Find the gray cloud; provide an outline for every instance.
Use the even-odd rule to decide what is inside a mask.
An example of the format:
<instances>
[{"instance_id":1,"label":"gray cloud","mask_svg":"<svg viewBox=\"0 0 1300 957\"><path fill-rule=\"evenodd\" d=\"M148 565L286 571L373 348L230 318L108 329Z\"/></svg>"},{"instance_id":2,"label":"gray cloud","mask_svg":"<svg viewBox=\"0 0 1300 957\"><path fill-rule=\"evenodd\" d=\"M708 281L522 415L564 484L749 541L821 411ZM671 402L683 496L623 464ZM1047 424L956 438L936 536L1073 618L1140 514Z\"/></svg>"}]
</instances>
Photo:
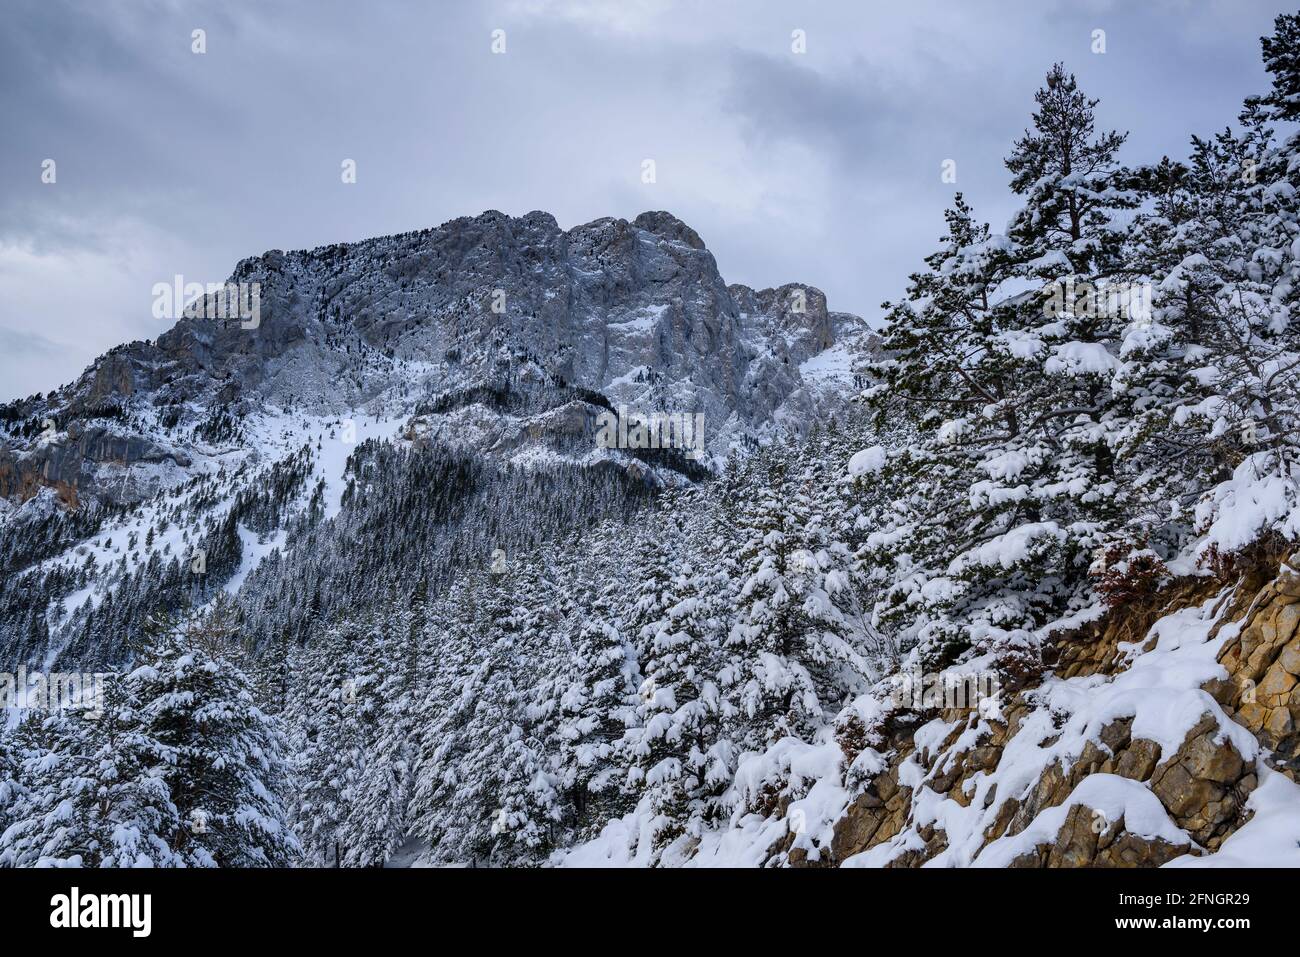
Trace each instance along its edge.
<instances>
[{"instance_id":1,"label":"gray cloud","mask_svg":"<svg viewBox=\"0 0 1300 957\"><path fill-rule=\"evenodd\" d=\"M1261 0L1162 0L1149 3L920 0L893 8L847 0L798 5L772 0L495 0L476 4L313 0L259 3L18 0L9 4L0 43L0 107L7 129L0 155L0 400L58 386L114 342L159 334L148 307L150 286L179 272L198 281L223 279L238 259L271 248L297 248L428 226L493 207L514 214L546 208L566 227L601 216L669 208L702 233L728 279L762 286L802 280L825 288L832 307L872 315L932 248L954 186L940 182L939 163L956 159L959 187L997 227L1011 214L1000 158L1028 120L1034 90L1051 61L1065 59L1100 105L1104 124L1133 131L1126 154L1134 161L1183 152L1188 134L1216 129L1234 118L1242 97L1265 86L1257 39L1283 7ZM356 186L340 184L340 163L349 157L359 164ZM658 164L658 183L640 183L640 163L650 157ZM1106 29L1107 54L1090 55L1091 30ZM58 184L40 183L40 162L57 160ZM506 29L507 54L491 54L491 30ZM190 33L206 29L208 53L190 53ZM808 53L791 53L790 33L806 30Z\"/></svg>"}]
</instances>

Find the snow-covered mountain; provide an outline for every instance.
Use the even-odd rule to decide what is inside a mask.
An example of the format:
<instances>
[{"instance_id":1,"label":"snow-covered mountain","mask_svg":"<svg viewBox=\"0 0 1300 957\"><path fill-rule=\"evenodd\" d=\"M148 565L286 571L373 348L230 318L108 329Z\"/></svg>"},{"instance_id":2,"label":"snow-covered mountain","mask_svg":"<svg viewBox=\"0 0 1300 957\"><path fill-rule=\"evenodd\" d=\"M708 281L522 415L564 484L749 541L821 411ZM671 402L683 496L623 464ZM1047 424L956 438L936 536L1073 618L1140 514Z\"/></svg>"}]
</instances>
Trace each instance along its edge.
<instances>
[{"instance_id":1,"label":"snow-covered mountain","mask_svg":"<svg viewBox=\"0 0 1300 957\"><path fill-rule=\"evenodd\" d=\"M0 605L9 611L0 641L3 657L35 662L69 652L111 662L125 653L123 633L137 630L150 604L207 601L217 587L237 594L273 552L275 565L316 564L346 499L355 515L360 462L390 449L455 457L455 472L483 497L472 504L423 503L402 517L437 529L429 548L391 576L403 590L430 567L439 579L472 548L476 561L643 497L655 487L704 478L728 456L786 434L800 435L844 408L852 348L867 332L858 317L829 311L819 289L795 284L760 291L725 283L698 234L667 212L647 212L630 222L606 218L565 231L545 212L516 218L491 211L423 231L300 252L273 251L239 262L228 283L256 292L256 315L221 312L217 294L182 303L186 314L155 341L128 343L99 358L76 382L0 409L0 515L9 545ZM601 441L601 418L656 415L682 416L696 426L683 448L636 448L636 441ZM499 490L557 470L569 476L560 506L540 494L497 503ZM88 616L118 590L144 595L124 617L119 598L110 637L96 637ZM400 482L410 456L380 476L367 475L364 491ZM363 601L353 588L338 585L317 602ZM460 544L445 523L473 531L474 542ZM309 574L308 597L322 589L318 574ZM409 534L393 554L416 550Z\"/></svg>"},{"instance_id":2,"label":"snow-covered mountain","mask_svg":"<svg viewBox=\"0 0 1300 957\"><path fill-rule=\"evenodd\" d=\"M6 407L5 509L0 531L0 654L12 661L117 671L99 721L82 721L83 697L0 731L0 865L374 866L380 864L965 867L1300 865L1300 270L1300 135L1278 136L1272 121L1300 122L1300 15L1279 18L1263 49L1274 90L1247 102L1236 129L1193 142L1188 162L1129 167L1073 75L1057 63L1035 96L1038 109L1006 161L1020 206L1001 235L955 195L943 238L887 312L878 339L805 286L756 291L724 284L697 235L662 212L560 231L549 217L488 214L425 233L243 262L233 279L260 289L258 317L244 328L191 317L159 340L115 349L71 387ZM594 423L618 410L702 416L703 448L604 447Z\"/></svg>"},{"instance_id":3,"label":"snow-covered mountain","mask_svg":"<svg viewBox=\"0 0 1300 957\"><path fill-rule=\"evenodd\" d=\"M207 297L155 341L125 344L102 357L77 381L59 390L4 406L0 469L0 497L12 509L49 487L63 501L138 501L243 451L257 452L256 423L282 413L321 418L368 417L404 425L417 414L416 431L509 459L522 459L542 448L562 446L577 461L601 457L593 441L593 399L636 413L701 414L710 458L786 430L802 434L834 405L846 372L841 345L864 329L858 317L830 312L819 289L794 284L759 291L723 282L714 259L694 230L666 212L647 212L630 222L606 218L565 231L542 211L515 218L492 211L417 232L297 252L272 251L239 263L229 281L257 285L260 296L257 322L202 318ZM512 401L526 392L526 408Z\"/></svg>"}]
</instances>

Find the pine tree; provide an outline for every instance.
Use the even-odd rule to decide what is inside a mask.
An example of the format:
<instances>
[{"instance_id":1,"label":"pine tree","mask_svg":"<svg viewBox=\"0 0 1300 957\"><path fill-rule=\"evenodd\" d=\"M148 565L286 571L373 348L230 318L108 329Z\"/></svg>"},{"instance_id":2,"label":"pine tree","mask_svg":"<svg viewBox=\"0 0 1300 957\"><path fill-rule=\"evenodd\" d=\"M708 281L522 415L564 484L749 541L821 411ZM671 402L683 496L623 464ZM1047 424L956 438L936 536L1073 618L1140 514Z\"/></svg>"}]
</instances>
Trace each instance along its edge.
<instances>
[{"instance_id":1,"label":"pine tree","mask_svg":"<svg viewBox=\"0 0 1300 957\"><path fill-rule=\"evenodd\" d=\"M364 748L365 762L352 792L343 863L348 866L378 866L388 859L405 838L411 783L411 746L414 700L411 621L404 615L379 616L372 622L361 640L365 676L358 691L365 701L353 710Z\"/></svg>"},{"instance_id":2,"label":"pine tree","mask_svg":"<svg viewBox=\"0 0 1300 957\"><path fill-rule=\"evenodd\" d=\"M1128 211L1138 204L1130 172L1119 165L1117 155L1128 134L1095 132L1095 100L1087 98L1061 64L1055 64L1037 95L1033 130L1018 140L1006 162L1014 192L1024 197L1024 205L1013 218L1008 234L1016 246L1016 274L1029 281L1047 281L1039 300L1023 299L1013 305L1024 333L1037 338L1036 365L1028 381L1040 386L1031 403L1032 420L1024 423L1023 453L1043 479L1032 487L1043 516L1052 516L1062 536L1065 585L1081 579L1087 556L1119 514L1122 488L1116 480L1115 450L1127 423L1110 390L1120 348L1132 324L1150 322L1146 284L1131 284L1121 262Z\"/></svg>"},{"instance_id":3,"label":"pine tree","mask_svg":"<svg viewBox=\"0 0 1300 957\"><path fill-rule=\"evenodd\" d=\"M559 720L554 734L560 785L566 790L576 826L590 837L594 828L629 810L618 759L621 742L634 718L633 713L640 676L634 649L623 635L615 608L618 598L618 583L611 582L603 587L583 616L577 637L572 678L558 695Z\"/></svg>"},{"instance_id":4,"label":"pine tree","mask_svg":"<svg viewBox=\"0 0 1300 957\"><path fill-rule=\"evenodd\" d=\"M17 809L27 798L28 790L22 776L23 767L30 752L21 729L22 724L11 727L9 721L0 722L0 867L4 863L3 859L5 844L4 836L16 819Z\"/></svg>"},{"instance_id":5,"label":"pine tree","mask_svg":"<svg viewBox=\"0 0 1300 957\"><path fill-rule=\"evenodd\" d=\"M308 862L320 866L341 866L349 848L347 841L365 754L357 717L363 697L352 652L359 630L350 622L337 622L314 645L295 654L294 672L301 676L291 695L290 716L297 785L292 812L295 828Z\"/></svg>"},{"instance_id":6,"label":"pine tree","mask_svg":"<svg viewBox=\"0 0 1300 957\"><path fill-rule=\"evenodd\" d=\"M1251 335L1241 307L1255 284L1247 273L1263 187L1256 182L1256 158L1266 153L1271 133L1256 110L1243 113L1243 133L1226 130L1208 140L1193 136L1191 159L1187 165L1165 161L1142 172L1150 207L1134 222L1127 254L1130 271L1154 283L1158 291L1154 320L1129 330L1121 350L1122 365L1115 377L1116 399L1124 404L1129 425L1116 448L1135 500L1123 539L1137 548L1151 544L1164 559L1176 554L1195 531L1192 509L1203 490L1225 479L1249 451L1244 440L1263 414L1256 391L1260 378L1241 367L1240 355L1255 352L1264 341ZM1280 423L1260 421L1258 431L1275 430Z\"/></svg>"},{"instance_id":7,"label":"pine tree","mask_svg":"<svg viewBox=\"0 0 1300 957\"><path fill-rule=\"evenodd\" d=\"M1037 629L1088 600L1090 554L1117 524L1121 506L1114 451L1128 427L1110 387L1125 329L1132 323L1133 297L1111 296L1120 268L1123 235L1117 215L1138 201L1116 159L1123 134L1094 135L1094 105L1058 63L1037 95L1033 128L1018 141L1006 162L1024 204L1003 238L976 224L961 197L947 215L949 235L908 289L908 302L892 306L880 358L870 368L877 382L868 393L878 420L901 411L914 429L906 448L878 462L871 479L898 490L897 499L877 509L878 526L866 541L866 557L878 565L879 619L933 666L943 666L972 647L992 651L1009 670L1028 668ZM1031 290L1008 296L1001 292L1010 279Z\"/></svg>"},{"instance_id":8,"label":"pine tree","mask_svg":"<svg viewBox=\"0 0 1300 957\"><path fill-rule=\"evenodd\" d=\"M86 708L58 711L38 721L33 718L24 723L34 732L34 742L27 743L23 777L28 783L13 806L14 822L0 839L0 863L22 866L155 867L177 866L183 862L175 848L181 823L165 777L175 755L150 734L129 683L116 677L106 685L102 708L97 717Z\"/></svg>"},{"instance_id":9,"label":"pine tree","mask_svg":"<svg viewBox=\"0 0 1300 957\"><path fill-rule=\"evenodd\" d=\"M734 600L738 615L728 640L736 659L731 668L740 710L771 742L789 734L809 738L843 705L845 696L862 690L871 668L827 590L827 570L831 563L824 521L813 513L812 476L792 475L793 455L774 455L762 488L757 489L742 524L738 553L742 563L742 580ZM749 747L761 744L752 731L744 740Z\"/></svg>"},{"instance_id":10,"label":"pine tree","mask_svg":"<svg viewBox=\"0 0 1300 957\"><path fill-rule=\"evenodd\" d=\"M284 736L276 722L255 706L250 681L231 659L213 651L215 641L221 637L201 615L165 621L143 651L139 664L125 679L130 694L140 701L144 733L171 755L165 777L176 812L184 824L171 848L192 866L287 866L295 861L300 850L283 803L289 779Z\"/></svg>"}]
</instances>

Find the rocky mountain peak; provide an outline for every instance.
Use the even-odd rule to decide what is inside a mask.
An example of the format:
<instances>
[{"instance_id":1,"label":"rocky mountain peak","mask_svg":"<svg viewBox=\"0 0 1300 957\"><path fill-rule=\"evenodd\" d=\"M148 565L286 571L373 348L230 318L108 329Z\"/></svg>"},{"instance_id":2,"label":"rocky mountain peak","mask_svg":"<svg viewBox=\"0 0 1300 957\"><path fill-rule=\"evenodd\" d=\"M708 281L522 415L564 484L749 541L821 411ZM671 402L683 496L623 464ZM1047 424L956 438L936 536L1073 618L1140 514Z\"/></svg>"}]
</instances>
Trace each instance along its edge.
<instances>
[{"instance_id":1,"label":"rocky mountain peak","mask_svg":"<svg viewBox=\"0 0 1300 957\"><path fill-rule=\"evenodd\" d=\"M631 221L606 217L563 231L552 215L538 210L518 217L490 210L429 229L296 251L271 250L239 262L228 281L258 286L260 311L255 324L204 317L206 299L153 342L135 342L109 351L75 382L47 397L8 405L0 450L0 497L24 500L40 487L57 485L94 492L114 487L142 494L165 485L201 457L195 431L224 414L253 418L269 407L342 417L361 409L396 418L410 417L419 405L484 388L515 388L524 379L585 391L631 411L702 414L712 457L781 430L803 431L838 403L848 355L828 354L864 328L856 317L828 312L822 291L793 283L764 291L726 284L698 232L667 211L646 211ZM488 445L516 454L536 441L504 442L497 435ZM119 481L118 473L139 465L156 480ZM41 441L46 421L54 421L57 442ZM807 366L821 354L833 361Z\"/></svg>"},{"instance_id":2,"label":"rocky mountain peak","mask_svg":"<svg viewBox=\"0 0 1300 957\"><path fill-rule=\"evenodd\" d=\"M696 231L672 214L664 211L648 211L640 214L631 223L635 227L666 238L682 242L694 249L705 250L705 244Z\"/></svg>"}]
</instances>

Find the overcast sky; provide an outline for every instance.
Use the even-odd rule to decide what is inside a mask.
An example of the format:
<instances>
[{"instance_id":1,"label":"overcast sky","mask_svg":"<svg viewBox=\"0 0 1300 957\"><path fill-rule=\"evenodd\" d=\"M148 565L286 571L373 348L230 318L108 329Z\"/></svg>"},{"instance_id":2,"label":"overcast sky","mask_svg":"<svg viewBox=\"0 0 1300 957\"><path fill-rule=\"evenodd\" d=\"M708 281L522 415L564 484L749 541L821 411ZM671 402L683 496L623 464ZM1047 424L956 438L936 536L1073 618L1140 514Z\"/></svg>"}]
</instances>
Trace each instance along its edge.
<instances>
[{"instance_id":1,"label":"overcast sky","mask_svg":"<svg viewBox=\"0 0 1300 957\"><path fill-rule=\"evenodd\" d=\"M180 273L189 281L223 281L237 260L273 248L301 248L426 227L493 208L515 215L546 209L566 228L603 216L669 209L701 233L728 280L760 287L798 281L823 288L832 308L876 317L942 233L942 209L957 188L1000 230L1013 208L1001 159L1029 119L1034 92L1052 61L1064 60L1099 104L1101 125L1132 131L1123 157L1131 162L1186 154L1187 137L1231 123L1244 96L1266 88L1257 39L1287 7L1262 0L1116 0L449 0L413 2L106 0L5 0L0 57L0 401L58 387L114 343L157 336L165 325L151 316L152 285ZM340 179L343 160L356 160L357 183ZM945 159L956 161L956 186L940 178ZM56 183L40 181L45 159L55 159ZM645 159L656 161L656 183L641 182ZM192 52L195 29L206 31L206 54ZM1092 53L1094 30L1105 30L1105 54ZM804 31L806 53L791 50L794 30ZM492 53L495 30L504 30L505 53Z\"/></svg>"}]
</instances>

